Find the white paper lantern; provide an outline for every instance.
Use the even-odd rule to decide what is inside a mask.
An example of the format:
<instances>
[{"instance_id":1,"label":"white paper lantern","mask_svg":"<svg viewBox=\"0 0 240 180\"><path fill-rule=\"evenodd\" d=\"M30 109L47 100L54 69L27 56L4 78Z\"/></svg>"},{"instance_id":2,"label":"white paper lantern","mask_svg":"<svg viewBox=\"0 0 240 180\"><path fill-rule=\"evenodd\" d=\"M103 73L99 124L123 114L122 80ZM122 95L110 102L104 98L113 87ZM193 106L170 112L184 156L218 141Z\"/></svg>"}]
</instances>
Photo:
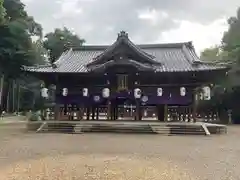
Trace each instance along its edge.
<instances>
[{"instance_id":1,"label":"white paper lantern","mask_svg":"<svg viewBox=\"0 0 240 180\"><path fill-rule=\"evenodd\" d=\"M137 99L141 98L141 90L139 88L135 88L137 89L134 89L134 97Z\"/></svg>"},{"instance_id":2,"label":"white paper lantern","mask_svg":"<svg viewBox=\"0 0 240 180\"><path fill-rule=\"evenodd\" d=\"M82 92L84 97L87 97L88 95L88 88L83 88Z\"/></svg>"},{"instance_id":3,"label":"white paper lantern","mask_svg":"<svg viewBox=\"0 0 240 180\"><path fill-rule=\"evenodd\" d=\"M105 88L102 90L102 94L103 98L108 98L110 95L110 89L109 88Z\"/></svg>"},{"instance_id":4,"label":"white paper lantern","mask_svg":"<svg viewBox=\"0 0 240 180\"><path fill-rule=\"evenodd\" d=\"M163 94L163 89L161 88L157 88L157 96L162 96Z\"/></svg>"},{"instance_id":5,"label":"white paper lantern","mask_svg":"<svg viewBox=\"0 0 240 180\"><path fill-rule=\"evenodd\" d=\"M42 88L41 91L41 96L44 98L48 98L48 89L46 88Z\"/></svg>"},{"instance_id":6,"label":"white paper lantern","mask_svg":"<svg viewBox=\"0 0 240 180\"><path fill-rule=\"evenodd\" d=\"M211 98L211 93L210 95L211 92L210 87L206 86L207 87L203 87L203 96L204 100L210 100Z\"/></svg>"},{"instance_id":7,"label":"white paper lantern","mask_svg":"<svg viewBox=\"0 0 240 180\"><path fill-rule=\"evenodd\" d=\"M68 89L67 88L63 88L62 94L63 96L67 96L68 94Z\"/></svg>"},{"instance_id":8,"label":"white paper lantern","mask_svg":"<svg viewBox=\"0 0 240 180\"><path fill-rule=\"evenodd\" d=\"M185 87L181 87L180 90L180 94L181 96L185 96L186 94L186 88Z\"/></svg>"}]
</instances>

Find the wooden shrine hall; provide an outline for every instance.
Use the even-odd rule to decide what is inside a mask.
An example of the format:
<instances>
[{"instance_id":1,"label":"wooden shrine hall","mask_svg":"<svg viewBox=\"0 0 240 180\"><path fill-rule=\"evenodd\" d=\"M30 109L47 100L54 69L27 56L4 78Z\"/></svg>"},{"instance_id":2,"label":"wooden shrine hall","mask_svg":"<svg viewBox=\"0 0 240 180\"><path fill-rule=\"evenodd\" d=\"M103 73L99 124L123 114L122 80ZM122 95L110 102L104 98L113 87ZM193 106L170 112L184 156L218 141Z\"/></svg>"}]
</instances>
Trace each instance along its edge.
<instances>
[{"instance_id":1,"label":"wooden shrine hall","mask_svg":"<svg viewBox=\"0 0 240 180\"><path fill-rule=\"evenodd\" d=\"M211 97L211 84L217 76L224 76L226 72L226 67L212 63L204 62L199 59L191 42L162 44L147 44L137 45L132 42L126 32L121 31L116 40L112 45L104 46L81 46L76 48L72 48L63 53L53 64L31 67L25 67L25 71L35 76L44 81L44 87L42 87L42 97L53 104L50 108L54 110L54 119L59 120L150 120L169 121L169 119L179 121L195 121L198 115L197 108L198 102L202 100L209 100ZM215 118L216 114L212 114L212 118Z\"/></svg>"}]
</instances>

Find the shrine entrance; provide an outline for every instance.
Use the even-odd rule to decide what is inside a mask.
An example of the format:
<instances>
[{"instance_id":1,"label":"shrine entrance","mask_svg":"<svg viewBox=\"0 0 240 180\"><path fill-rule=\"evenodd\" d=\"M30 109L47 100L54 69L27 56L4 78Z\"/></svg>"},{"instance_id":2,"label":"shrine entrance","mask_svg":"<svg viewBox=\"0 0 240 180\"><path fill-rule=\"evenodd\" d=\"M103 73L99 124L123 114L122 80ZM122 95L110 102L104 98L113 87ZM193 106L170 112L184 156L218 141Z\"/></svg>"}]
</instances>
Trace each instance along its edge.
<instances>
[{"instance_id":1,"label":"shrine entrance","mask_svg":"<svg viewBox=\"0 0 240 180\"><path fill-rule=\"evenodd\" d=\"M132 99L125 97L118 97L114 100L115 102L115 106L117 107L115 107L117 112L117 116L116 119L119 120L135 120L136 114L136 103L134 99Z\"/></svg>"}]
</instances>

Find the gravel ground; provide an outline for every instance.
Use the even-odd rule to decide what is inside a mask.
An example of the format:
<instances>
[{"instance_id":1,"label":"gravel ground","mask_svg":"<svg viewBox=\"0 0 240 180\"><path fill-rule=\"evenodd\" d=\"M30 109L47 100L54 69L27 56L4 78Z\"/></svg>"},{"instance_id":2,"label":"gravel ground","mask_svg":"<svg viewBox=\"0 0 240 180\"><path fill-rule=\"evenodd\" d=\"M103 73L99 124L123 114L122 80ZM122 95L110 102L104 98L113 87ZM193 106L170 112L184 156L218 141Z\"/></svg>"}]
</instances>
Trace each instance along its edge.
<instances>
[{"instance_id":1,"label":"gravel ground","mask_svg":"<svg viewBox=\"0 0 240 180\"><path fill-rule=\"evenodd\" d=\"M49 179L73 180L69 174L73 174L76 179L104 179L108 180L129 179L133 180L138 179L158 179L173 180L178 179L189 180L187 179L214 180L240 180L240 141L236 140L240 137L240 126L232 126L228 128L229 133L226 135L216 135L208 137L204 136L170 136L139 134L71 134L46 134L24 133L23 129L23 125L16 125L14 131L10 127L6 130L4 126L0 126L0 141L1 145L0 152L0 179L18 180L27 179L26 175L31 175L30 179L40 179L44 180Z\"/></svg>"}]
</instances>

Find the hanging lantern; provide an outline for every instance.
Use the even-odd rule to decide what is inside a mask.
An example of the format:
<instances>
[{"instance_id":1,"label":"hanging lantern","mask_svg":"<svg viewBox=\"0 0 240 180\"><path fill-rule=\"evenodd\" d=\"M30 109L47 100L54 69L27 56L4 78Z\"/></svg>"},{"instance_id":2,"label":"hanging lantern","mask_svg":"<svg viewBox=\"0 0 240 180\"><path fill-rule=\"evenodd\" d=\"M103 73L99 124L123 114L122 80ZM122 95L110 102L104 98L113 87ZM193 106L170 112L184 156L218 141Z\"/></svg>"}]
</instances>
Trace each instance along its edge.
<instances>
[{"instance_id":1,"label":"hanging lantern","mask_svg":"<svg viewBox=\"0 0 240 180\"><path fill-rule=\"evenodd\" d=\"M87 97L88 95L88 88L83 88L82 92L84 97Z\"/></svg>"},{"instance_id":2,"label":"hanging lantern","mask_svg":"<svg viewBox=\"0 0 240 180\"><path fill-rule=\"evenodd\" d=\"M137 89L134 89L134 97L137 99L141 98L141 90L139 88L135 88Z\"/></svg>"},{"instance_id":3,"label":"hanging lantern","mask_svg":"<svg viewBox=\"0 0 240 180\"><path fill-rule=\"evenodd\" d=\"M44 98L48 98L48 89L46 88L42 88L41 91L41 96Z\"/></svg>"},{"instance_id":4,"label":"hanging lantern","mask_svg":"<svg viewBox=\"0 0 240 180\"><path fill-rule=\"evenodd\" d=\"M108 98L110 96L110 92L109 88L105 88L102 90L102 94L103 98Z\"/></svg>"},{"instance_id":5,"label":"hanging lantern","mask_svg":"<svg viewBox=\"0 0 240 180\"><path fill-rule=\"evenodd\" d=\"M63 88L62 94L63 96L67 96L68 94L68 89L67 88Z\"/></svg>"},{"instance_id":6,"label":"hanging lantern","mask_svg":"<svg viewBox=\"0 0 240 180\"><path fill-rule=\"evenodd\" d=\"M210 100L211 98L211 93L210 95L211 92L210 87L206 86L207 87L203 87L203 99L206 100Z\"/></svg>"},{"instance_id":7,"label":"hanging lantern","mask_svg":"<svg viewBox=\"0 0 240 180\"><path fill-rule=\"evenodd\" d=\"M181 87L180 90L180 94L181 96L185 96L186 94L186 88L185 87Z\"/></svg>"},{"instance_id":8,"label":"hanging lantern","mask_svg":"<svg viewBox=\"0 0 240 180\"><path fill-rule=\"evenodd\" d=\"M157 96L162 96L163 94L163 89L161 88L157 88Z\"/></svg>"}]
</instances>

